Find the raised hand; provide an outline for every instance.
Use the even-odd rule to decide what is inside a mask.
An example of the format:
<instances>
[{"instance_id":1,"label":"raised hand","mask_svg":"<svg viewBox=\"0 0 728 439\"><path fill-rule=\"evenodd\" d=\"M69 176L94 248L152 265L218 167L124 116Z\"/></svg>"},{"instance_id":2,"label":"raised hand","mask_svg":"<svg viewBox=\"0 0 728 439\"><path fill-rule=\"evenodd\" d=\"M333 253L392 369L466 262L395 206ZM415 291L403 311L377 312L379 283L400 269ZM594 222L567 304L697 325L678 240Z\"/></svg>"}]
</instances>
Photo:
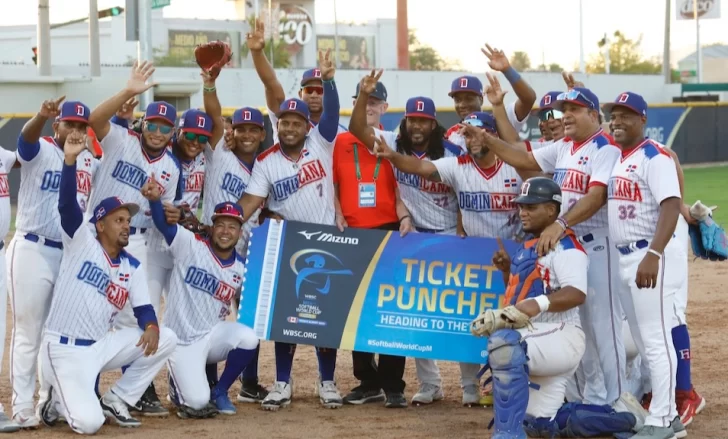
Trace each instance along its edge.
<instances>
[{"instance_id":1,"label":"raised hand","mask_svg":"<svg viewBox=\"0 0 728 439\"><path fill-rule=\"evenodd\" d=\"M155 69L152 63L148 61L143 61L140 65L138 61L135 61L132 69L131 74L126 86L127 90L135 95L140 94L151 88L157 84L147 82L154 72Z\"/></svg>"},{"instance_id":2,"label":"raised hand","mask_svg":"<svg viewBox=\"0 0 728 439\"><path fill-rule=\"evenodd\" d=\"M246 43L249 50L254 51L262 51L265 47L265 30L263 21L259 19L256 19L253 27L250 32L246 33Z\"/></svg>"},{"instance_id":3,"label":"raised hand","mask_svg":"<svg viewBox=\"0 0 728 439\"><path fill-rule=\"evenodd\" d=\"M361 79L360 84L360 89L359 93L364 95L368 95L374 92L377 84L383 73L383 69L380 69L377 71L373 69L370 74L366 75Z\"/></svg>"},{"instance_id":4,"label":"raised hand","mask_svg":"<svg viewBox=\"0 0 728 439\"><path fill-rule=\"evenodd\" d=\"M504 97L506 95L507 91L502 90L501 86L498 80L494 75L490 73L486 73L486 77L488 80L489 84L486 89L485 94L489 102L493 105L502 105Z\"/></svg>"},{"instance_id":5,"label":"raised hand","mask_svg":"<svg viewBox=\"0 0 728 439\"><path fill-rule=\"evenodd\" d=\"M230 131L225 131L224 136L224 147L229 150L234 150L236 145L233 134L232 130L228 130Z\"/></svg>"},{"instance_id":6,"label":"raised hand","mask_svg":"<svg viewBox=\"0 0 728 439\"><path fill-rule=\"evenodd\" d=\"M510 257L504 246L502 240L496 237L498 245L498 250L494 254L492 258L493 265L499 270L503 272L510 272L510 266L511 262Z\"/></svg>"},{"instance_id":7,"label":"raised hand","mask_svg":"<svg viewBox=\"0 0 728 439\"><path fill-rule=\"evenodd\" d=\"M155 178L154 172L147 180L147 181L141 189L141 193L147 200L152 201L158 201L161 197L161 185Z\"/></svg>"},{"instance_id":8,"label":"raised hand","mask_svg":"<svg viewBox=\"0 0 728 439\"><path fill-rule=\"evenodd\" d=\"M572 89L576 87L580 87L581 88L585 87L583 83L574 79L573 74L566 72L562 72L562 77L568 89Z\"/></svg>"},{"instance_id":9,"label":"raised hand","mask_svg":"<svg viewBox=\"0 0 728 439\"><path fill-rule=\"evenodd\" d=\"M383 136L380 136L378 139L376 136L372 135L374 139L374 146L373 151L377 157L388 159L394 156L396 153L387 143Z\"/></svg>"},{"instance_id":10,"label":"raised hand","mask_svg":"<svg viewBox=\"0 0 728 439\"><path fill-rule=\"evenodd\" d=\"M66 97L65 95L53 100L45 100L42 104L39 113L39 115L45 118L50 119L57 117L60 113L61 106L63 101L64 101Z\"/></svg>"},{"instance_id":11,"label":"raised hand","mask_svg":"<svg viewBox=\"0 0 728 439\"><path fill-rule=\"evenodd\" d=\"M82 152L87 149L87 135L83 132L74 130L67 136L63 148L65 156L71 158L75 160L78 155Z\"/></svg>"},{"instance_id":12,"label":"raised hand","mask_svg":"<svg viewBox=\"0 0 728 439\"><path fill-rule=\"evenodd\" d=\"M508 59L502 50L495 49L490 46L487 43L484 48L481 48L481 52L487 57L489 61L488 64L490 68L494 70L503 72L510 67L510 63Z\"/></svg>"},{"instance_id":13,"label":"raised hand","mask_svg":"<svg viewBox=\"0 0 728 439\"><path fill-rule=\"evenodd\" d=\"M331 49L327 49L326 51L319 51L318 55L319 61L319 67L321 74L323 80L332 80L335 74L336 68L334 61L331 56Z\"/></svg>"},{"instance_id":14,"label":"raised hand","mask_svg":"<svg viewBox=\"0 0 728 439\"><path fill-rule=\"evenodd\" d=\"M201 79L202 77L203 85L206 87L214 87L216 82L216 78L208 71L202 70L200 74Z\"/></svg>"},{"instance_id":15,"label":"raised hand","mask_svg":"<svg viewBox=\"0 0 728 439\"><path fill-rule=\"evenodd\" d=\"M133 113L134 109L139 103L139 102L136 98L132 98L123 104L121 108L117 111L116 116L121 119L128 120L132 120L134 117Z\"/></svg>"}]
</instances>

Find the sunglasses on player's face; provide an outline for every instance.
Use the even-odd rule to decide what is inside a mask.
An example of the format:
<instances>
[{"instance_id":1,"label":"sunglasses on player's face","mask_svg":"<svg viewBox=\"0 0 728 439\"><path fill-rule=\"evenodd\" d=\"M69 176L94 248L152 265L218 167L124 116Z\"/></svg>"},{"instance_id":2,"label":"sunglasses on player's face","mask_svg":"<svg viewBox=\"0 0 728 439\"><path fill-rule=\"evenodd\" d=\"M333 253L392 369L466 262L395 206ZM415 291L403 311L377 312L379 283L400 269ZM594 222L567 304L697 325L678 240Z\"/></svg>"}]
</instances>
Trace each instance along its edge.
<instances>
[{"instance_id":1,"label":"sunglasses on player's face","mask_svg":"<svg viewBox=\"0 0 728 439\"><path fill-rule=\"evenodd\" d=\"M307 94L313 94L315 93L319 95L323 95L324 89L322 86L305 86L301 89Z\"/></svg>"},{"instance_id":2,"label":"sunglasses on player's face","mask_svg":"<svg viewBox=\"0 0 728 439\"><path fill-rule=\"evenodd\" d=\"M173 128L171 126L158 124L156 123L146 122L146 129L151 132L154 132L159 131L162 135L167 135L171 133Z\"/></svg>"},{"instance_id":3,"label":"sunglasses on player's face","mask_svg":"<svg viewBox=\"0 0 728 439\"><path fill-rule=\"evenodd\" d=\"M550 119L554 119L559 120L563 118L563 114L561 111L553 109L547 109L540 112L539 113L539 120L544 122L549 120Z\"/></svg>"},{"instance_id":4,"label":"sunglasses on player's face","mask_svg":"<svg viewBox=\"0 0 728 439\"><path fill-rule=\"evenodd\" d=\"M188 131L183 133L184 138L189 141L193 142L196 140L201 144L206 144L209 140L209 136L200 134L193 133Z\"/></svg>"}]
</instances>

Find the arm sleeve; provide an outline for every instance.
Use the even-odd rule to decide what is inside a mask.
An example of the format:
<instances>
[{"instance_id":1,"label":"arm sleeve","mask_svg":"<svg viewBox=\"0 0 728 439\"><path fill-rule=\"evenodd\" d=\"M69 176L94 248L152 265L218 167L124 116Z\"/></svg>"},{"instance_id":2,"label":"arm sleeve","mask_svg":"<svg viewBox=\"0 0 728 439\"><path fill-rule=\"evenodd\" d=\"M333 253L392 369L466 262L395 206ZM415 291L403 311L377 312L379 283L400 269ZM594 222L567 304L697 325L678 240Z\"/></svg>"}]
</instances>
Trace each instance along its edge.
<instances>
[{"instance_id":1,"label":"arm sleeve","mask_svg":"<svg viewBox=\"0 0 728 439\"><path fill-rule=\"evenodd\" d=\"M23 137L22 133L18 136L17 147L17 154L19 158L21 163L28 162L32 161L40 152L40 139L33 143L26 142Z\"/></svg>"},{"instance_id":2,"label":"arm sleeve","mask_svg":"<svg viewBox=\"0 0 728 439\"><path fill-rule=\"evenodd\" d=\"M558 251L553 255L552 268L561 288L569 286L587 294L587 286L588 256L584 251L574 248Z\"/></svg>"},{"instance_id":3,"label":"arm sleeve","mask_svg":"<svg viewBox=\"0 0 728 439\"><path fill-rule=\"evenodd\" d=\"M537 149L532 149L531 153L543 172L548 173L554 173L557 160L558 161L559 149L564 147L563 142L555 142L551 144Z\"/></svg>"},{"instance_id":4,"label":"arm sleeve","mask_svg":"<svg viewBox=\"0 0 728 439\"><path fill-rule=\"evenodd\" d=\"M330 144L333 144L339 129L340 105L338 91L334 80L329 81L323 81L324 90L323 101L323 111L317 128L322 138Z\"/></svg>"},{"instance_id":5,"label":"arm sleeve","mask_svg":"<svg viewBox=\"0 0 728 439\"><path fill-rule=\"evenodd\" d=\"M154 225L163 235L168 245L172 244L179 229L178 224L168 224L165 215L162 203L159 199L155 201L149 201L150 208Z\"/></svg>"},{"instance_id":6,"label":"arm sleeve","mask_svg":"<svg viewBox=\"0 0 728 439\"><path fill-rule=\"evenodd\" d=\"M453 189L457 187L457 179L458 157L447 157L433 161L432 164L436 167L441 179L443 183L453 188Z\"/></svg>"},{"instance_id":7,"label":"arm sleeve","mask_svg":"<svg viewBox=\"0 0 728 439\"><path fill-rule=\"evenodd\" d=\"M262 162L258 162L253 168L250 180L245 192L263 198L267 198L270 192L271 184L264 166Z\"/></svg>"},{"instance_id":8,"label":"arm sleeve","mask_svg":"<svg viewBox=\"0 0 728 439\"><path fill-rule=\"evenodd\" d=\"M596 152L592 173L590 177L589 187L596 185L606 186L614 168L615 164L621 155L621 152L619 148L613 145L605 145Z\"/></svg>"},{"instance_id":9,"label":"arm sleeve","mask_svg":"<svg viewBox=\"0 0 728 439\"><path fill-rule=\"evenodd\" d=\"M81 225L83 221L83 213L77 201L76 168L76 164L68 165L64 163L61 174L58 208L60 215L61 225L63 230L68 237L73 238L75 233Z\"/></svg>"},{"instance_id":10,"label":"arm sleeve","mask_svg":"<svg viewBox=\"0 0 728 439\"><path fill-rule=\"evenodd\" d=\"M667 155L661 153L649 160L646 172L646 178L648 187L658 204L660 204L666 199L674 197L681 198L680 191L679 182L675 165L671 158Z\"/></svg>"}]
</instances>

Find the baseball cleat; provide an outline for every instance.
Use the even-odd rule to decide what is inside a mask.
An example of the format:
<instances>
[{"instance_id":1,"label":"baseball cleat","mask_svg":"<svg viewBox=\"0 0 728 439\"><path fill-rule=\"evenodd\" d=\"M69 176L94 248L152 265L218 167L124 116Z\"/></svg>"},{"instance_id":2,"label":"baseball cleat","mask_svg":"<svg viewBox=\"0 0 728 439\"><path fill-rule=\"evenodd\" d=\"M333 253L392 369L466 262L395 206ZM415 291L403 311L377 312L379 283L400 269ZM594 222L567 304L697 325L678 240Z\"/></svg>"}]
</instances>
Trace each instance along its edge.
<instances>
[{"instance_id":1,"label":"baseball cleat","mask_svg":"<svg viewBox=\"0 0 728 439\"><path fill-rule=\"evenodd\" d=\"M341 407L343 404L343 400L338 390L334 381L324 381L318 383L318 392L320 401L322 405L326 408L335 409Z\"/></svg>"},{"instance_id":2,"label":"baseball cleat","mask_svg":"<svg viewBox=\"0 0 728 439\"><path fill-rule=\"evenodd\" d=\"M474 384L470 384L463 387L462 406L469 407L480 406L480 402L481 398L478 390L478 386Z\"/></svg>"},{"instance_id":3,"label":"baseball cleat","mask_svg":"<svg viewBox=\"0 0 728 439\"><path fill-rule=\"evenodd\" d=\"M649 392L642 396L641 404L645 410L649 411L651 401L652 397L652 392Z\"/></svg>"},{"instance_id":4,"label":"baseball cleat","mask_svg":"<svg viewBox=\"0 0 728 439\"><path fill-rule=\"evenodd\" d=\"M146 417L165 417L169 415L169 411L164 407L162 405L156 394L156 390L151 383L138 402L133 406L129 406L130 411L134 412Z\"/></svg>"},{"instance_id":5,"label":"baseball cleat","mask_svg":"<svg viewBox=\"0 0 728 439\"><path fill-rule=\"evenodd\" d=\"M215 406L219 413L227 415L233 415L237 412L236 408L230 400L226 392L215 388L211 394L210 399L210 403Z\"/></svg>"},{"instance_id":6,"label":"baseball cleat","mask_svg":"<svg viewBox=\"0 0 728 439\"><path fill-rule=\"evenodd\" d=\"M16 432L20 430L21 428L18 424L9 418L5 413L0 411L0 433L7 433Z\"/></svg>"},{"instance_id":7,"label":"baseball cleat","mask_svg":"<svg viewBox=\"0 0 728 439\"><path fill-rule=\"evenodd\" d=\"M113 422L124 428L135 428L141 426L141 422L130 415L127 404L110 390L100 399L100 404L104 414L108 420Z\"/></svg>"},{"instance_id":8,"label":"baseball cleat","mask_svg":"<svg viewBox=\"0 0 728 439\"><path fill-rule=\"evenodd\" d=\"M237 397L237 402L254 403L261 403L265 398L269 392L265 387L261 385L257 382L247 382L243 381L243 385Z\"/></svg>"},{"instance_id":9,"label":"baseball cleat","mask_svg":"<svg viewBox=\"0 0 728 439\"><path fill-rule=\"evenodd\" d=\"M386 395L385 408L406 408L408 404L406 398L402 392L394 392L392 393L387 393Z\"/></svg>"},{"instance_id":10,"label":"baseball cleat","mask_svg":"<svg viewBox=\"0 0 728 439\"><path fill-rule=\"evenodd\" d=\"M14 415L12 420L22 429L35 429L39 427L40 423L39 419L35 414L32 408L23 409Z\"/></svg>"},{"instance_id":11,"label":"baseball cleat","mask_svg":"<svg viewBox=\"0 0 728 439\"><path fill-rule=\"evenodd\" d=\"M676 400L677 410L681 421L684 426L688 426L693 420L694 416L701 412L704 408L706 404L706 400L693 389L689 391L676 391Z\"/></svg>"},{"instance_id":12,"label":"baseball cleat","mask_svg":"<svg viewBox=\"0 0 728 439\"><path fill-rule=\"evenodd\" d=\"M276 381L272 390L265 398L262 402L261 405L264 410L273 411L277 411L281 408L289 406L291 402L292 394L291 384L284 382Z\"/></svg>"},{"instance_id":13,"label":"baseball cleat","mask_svg":"<svg viewBox=\"0 0 728 439\"><path fill-rule=\"evenodd\" d=\"M360 386L353 389L350 393L345 396L343 400L345 404L359 405L376 402L384 402L386 398L385 394L382 389L370 390L366 390Z\"/></svg>"},{"instance_id":14,"label":"baseball cleat","mask_svg":"<svg viewBox=\"0 0 728 439\"><path fill-rule=\"evenodd\" d=\"M680 439L687 438L688 434L685 427L682 423L679 416L676 416L670 425L676 438Z\"/></svg>"},{"instance_id":15,"label":"baseball cleat","mask_svg":"<svg viewBox=\"0 0 728 439\"><path fill-rule=\"evenodd\" d=\"M441 387L439 386L428 383L424 383L420 385L417 393L412 397L412 404L418 405L423 404L430 404L436 401L442 400L444 398L444 394Z\"/></svg>"}]
</instances>

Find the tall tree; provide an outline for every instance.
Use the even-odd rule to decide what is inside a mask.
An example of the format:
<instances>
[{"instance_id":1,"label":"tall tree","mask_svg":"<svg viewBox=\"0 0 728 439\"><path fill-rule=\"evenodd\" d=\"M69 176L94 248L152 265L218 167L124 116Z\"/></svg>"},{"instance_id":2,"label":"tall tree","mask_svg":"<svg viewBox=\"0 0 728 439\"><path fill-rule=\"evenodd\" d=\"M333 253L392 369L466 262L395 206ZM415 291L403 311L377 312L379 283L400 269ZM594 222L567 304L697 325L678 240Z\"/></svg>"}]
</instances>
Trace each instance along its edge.
<instances>
[{"instance_id":1,"label":"tall tree","mask_svg":"<svg viewBox=\"0 0 728 439\"><path fill-rule=\"evenodd\" d=\"M527 53L522 51L515 51L512 55L510 61L511 66L516 70L520 72L524 72L531 69L531 62L529 57Z\"/></svg>"},{"instance_id":2,"label":"tall tree","mask_svg":"<svg viewBox=\"0 0 728 439\"><path fill-rule=\"evenodd\" d=\"M610 73L617 74L659 74L662 69L662 64L659 58L655 57L647 59L642 56L641 49L642 35L636 39L627 38L621 31L615 31L609 45L609 59ZM604 38L597 43L601 53L591 55L586 67L587 73L606 73L605 64L604 47L607 43Z\"/></svg>"},{"instance_id":3,"label":"tall tree","mask_svg":"<svg viewBox=\"0 0 728 439\"><path fill-rule=\"evenodd\" d=\"M410 29L408 37L409 49L409 55L410 69L414 70L437 71L452 71L463 70L460 61L443 58L434 48L419 41L414 29Z\"/></svg>"}]
</instances>

